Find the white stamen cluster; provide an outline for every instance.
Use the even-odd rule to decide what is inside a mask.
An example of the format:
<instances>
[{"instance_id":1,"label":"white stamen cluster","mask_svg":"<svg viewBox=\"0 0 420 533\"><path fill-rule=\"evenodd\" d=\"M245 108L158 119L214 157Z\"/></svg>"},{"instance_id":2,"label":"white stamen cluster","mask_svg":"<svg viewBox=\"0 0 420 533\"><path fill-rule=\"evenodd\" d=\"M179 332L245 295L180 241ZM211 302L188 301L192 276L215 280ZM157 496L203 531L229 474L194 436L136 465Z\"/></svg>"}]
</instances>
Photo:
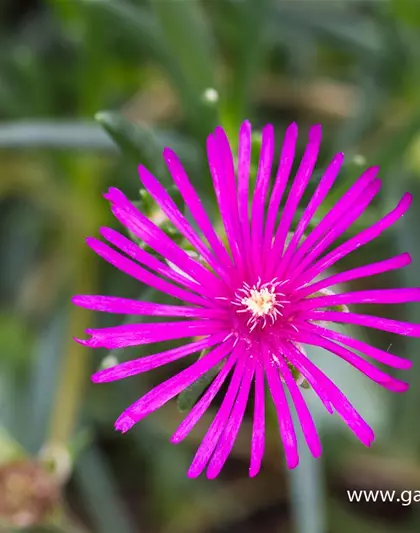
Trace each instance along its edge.
<instances>
[{"instance_id":1,"label":"white stamen cluster","mask_svg":"<svg viewBox=\"0 0 420 533\"><path fill-rule=\"evenodd\" d=\"M257 283L252 286L245 282L243 287L235 293L235 300L231 301L233 305L241 308L236 311L239 313L249 313L250 315L246 325L250 326L250 331L253 331L258 324L261 324L264 329L267 323L267 319L271 319L271 324L274 324L277 318L282 316L282 309L289 301L285 299L285 294L278 291L278 287L284 284L286 281L279 282L276 277L271 282L263 283L259 277Z\"/></svg>"}]
</instances>

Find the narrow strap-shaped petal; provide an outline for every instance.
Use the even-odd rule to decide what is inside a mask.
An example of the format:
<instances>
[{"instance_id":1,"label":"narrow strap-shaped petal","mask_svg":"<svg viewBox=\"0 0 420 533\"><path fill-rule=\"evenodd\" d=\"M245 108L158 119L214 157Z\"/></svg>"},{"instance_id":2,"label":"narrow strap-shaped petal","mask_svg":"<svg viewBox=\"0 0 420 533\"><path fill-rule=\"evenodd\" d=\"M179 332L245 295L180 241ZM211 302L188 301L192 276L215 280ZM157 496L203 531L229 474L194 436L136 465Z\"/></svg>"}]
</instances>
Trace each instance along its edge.
<instances>
[{"instance_id":1,"label":"narrow strap-shaped petal","mask_svg":"<svg viewBox=\"0 0 420 533\"><path fill-rule=\"evenodd\" d=\"M348 426L364 445L369 447L374 439L374 434L371 428L354 408L345 396L333 382L305 356L300 352L294 344L289 342L287 345L287 351L286 356L289 360L309 382L313 378L316 380L328 395L331 402L338 413Z\"/></svg>"},{"instance_id":2,"label":"narrow strap-shaped petal","mask_svg":"<svg viewBox=\"0 0 420 533\"><path fill-rule=\"evenodd\" d=\"M141 248L134 242L118 232L110 228L104 227L100 227L100 234L111 244L139 263L147 267L156 273L164 276L174 282L182 285L190 290L202 295L201 285L196 282L181 271L179 272L160 261L155 257Z\"/></svg>"},{"instance_id":3,"label":"narrow strap-shaped petal","mask_svg":"<svg viewBox=\"0 0 420 533\"><path fill-rule=\"evenodd\" d=\"M343 305L360 304L396 304L401 303L416 302L420 301L420 288L396 288L394 289L384 289L357 291L337 294L333 294L319 297L308 298L300 301L295 304L295 308L299 310L305 310Z\"/></svg>"},{"instance_id":4,"label":"narrow strap-shaped petal","mask_svg":"<svg viewBox=\"0 0 420 533\"><path fill-rule=\"evenodd\" d=\"M363 353L368 356L388 366L399 369L410 369L412 366L412 361L395 355L389 352L370 345L356 338L350 337L334 330L327 329L318 325L305 323L305 327L307 330L324 337L337 341Z\"/></svg>"},{"instance_id":5,"label":"narrow strap-shaped petal","mask_svg":"<svg viewBox=\"0 0 420 533\"><path fill-rule=\"evenodd\" d=\"M163 156L167 165L168 169L186 204L194 220L206 239L222 265L228 270L232 265L231 259L219 237L216 233L209 217L202 204L201 200L189 179L181 163L175 153L167 147L163 152Z\"/></svg>"},{"instance_id":6,"label":"narrow strap-shaped petal","mask_svg":"<svg viewBox=\"0 0 420 533\"><path fill-rule=\"evenodd\" d=\"M218 442L230 415L233 406L236 400L238 392L242 379L245 368L246 357L244 355L243 348L236 348L241 351L238 356L238 361L235 367L228 389L220 407L214 419L202 441L195 455L188 472L189 477L194 478L199 476L206 466Z\"/></svg>"},{"instance_id":7,"label":"narrow strap-shaped petal","mask_svg":"<svg viewBox=\"0 0 420 533\"><path fill-rule=\"evenodd\" d=\"M239 223L238 202L234 166L232 154L227 137L222 128L218 127L213 134L210 134L207 139L207 146L208 160L213 181L217 201L225 229L230 249L240 276L244 276L244 261L243 254L241 250L242 234Z\"/></svg>"},{"instance_id":8,"label":"narrow strap-shaped petal","mask_svg":"<svg viewBox=\"0 0 420 533\"><path fill-rule=\"evenodd\" d=\"M300 263L302 259L314 246L320 239L330 231L341 218L343 214L350 208L358 203L363 196L366 189L376 177L379 171L379 167L371 167L364 172L359 178L350 188L336 203L322 219L319 223L307 236L294 255L290 262L290 267L293 268Z\"/></svg>"},{"instance_id":9,"label":"narrow strap-shaped petal","mask_svg":"<svg viewBox=\"0 0 420 533\"><path fill-rule=\"evenodd\" d=\"M229 357L216 377L198 402L194 406L181 423L170 439L172 443L176 444L182 441L190 432L198 422L209 407L214 398L219 391L237 360L237 352L234 351Z\"/></svg>"},{"instance_id":10,"label":"narrow strap-shaped petal","mask_svg":"<svg viewBox=\"0 0 420 533\"><path fill-rule=\"evenodd\" d=\"M273 275L277 268L281 257L283 256L283 251L287 236L290 230L291 226L296 210L309 182L316 163L320 147L322 136L322 130L320 124L310 128L309 135L309 140L295 179L285 204L283 212L276 233L273 245L272 254L272 262L268 267L269 271L268 278Z\"/></svg>"},{"instance_id":11,"label":"narrow strap-shaped petal","mask_svg":"<svg viewBox=\"0 0 420 533\"><path fill-rule=\"evenodd\" d=\"M202 289L204 293L210 287L218 287L220 284L220 280L190 256L167 236L163 231L140 212L125 196L122 192L115 188L110 188L105 198L109 200L111 204L111 209L115 217L137 237L142 240L157 252L180 268L184 272L198 281L203 284Z\"/></svg>"},{"instance_id":12,"label":"narrow strap-shaped petal","mask_svg":"<svg viewBox=\"0 0 420 533\"><path fill-rule=\"evenodd\" d=\"M331 401L330 401L328 393L322 385L313 375L307 368L304 376L309 384L321 401L326 409L330 414L334 414L334 410ZM302 344L296 341L292 342L304 357L308 357L307 356ZM279 351L281 351L285 354L287 354L288 350L287 346L283 344L281 347L279 345ZM290 360L288 356L286 357Z\"/></svg>"},{"instance_id":13,"label":"narrow strap-shaped petal","mask_svg":"<svg viewBox=\"0 0 420 533\"><path fill-rule=\"evenodd\" d=\"M339 274L334 274L312 284L306 285L298 289L294 292L295 298L304 298L325 288L355 280L376 275L405 267L411 263L411 257L407 252L394 257L338 273Z\"/></svg>"},{"instance_id":14,"label":"narrow strap-shaped petal","mask_svg":"<svg viewBox=\"0 0 420 533\"><path fill-rule=\"evenodd\" d=\"M330 164L325 171L314 193L299 222L291 240L287 247L283 258L281 264L279 272L279 277L286 269L289 261L317 210L327 195L335 181L340 171L344 158L344 154L340 153L335 156Z\"/></svg>"},{"instance_id":15,"label":"narrow strap-shaped petal","mask_svg":"<svg viewBox=\"0 0 420 533\"><path fill-rule=\"evenodd\" d=\"M414 337L420 337L420 324L409 323L375 316L361 314L337 312L333 311L310 311L302 313L301 318L305 318L306 320L328 322L333 322L358 325L402 335Z\"/></svg>"},{"instance_id":16,"label":"narrow strap-shaped petal","mask_svg":"<svg viewBox=\"0 0 420 533\"><path fill-rule=\"evenodd\" d=\"M319 241L297 265L293 267L289 277L295 278L310 265L314 263L317 258L359 218L366 210L375 197L379 193L381 186L381 181L376 178L365 190L363 196L352 206L343 213L340 219L329 232L324 235Z\"/></svg>"},{"instance_id":17,"label":"narrow strap-shaped petal","mask_svg":"<svg viewBox=\"0 0 420 533\"><path fill-rule=\"evenodd\" d=\"M163 316L205 318L222 318L225 314L222 309L208 309L208 308L167 305L157 303L110 296L92 295L77 295L72 297L72 303L77 306L92 310L110 313L130 315L149 316Z\"/></svg>"},{"instance_id":18,"label":"narrow strap-shaped petal","mask_svg":"<svg viewBox=\"0 0 420 533\"><path fill-rule=\"evenodd\" d=\"M220 323L212 320L199 320L195 321L184 321L146 324L146 323L122 325L118 326L98 329L87 328L85 333L92 336L87 340L76 339L79 343L92 348L104 347L110 349L141 345L158 342L204 335L220 332L223 328Z\"/></svg>"},{"instance_id":19,"label":"narrow strap-shaped petal","mask_svg":"<svg viewBox=\"0 0 420 533\"><path fill-rule=\"evenodd\" d=\"M350 253L378 237L389 227L393 225L408 209L411 204L412 198L410 194L406 193L395 208L380 220L353 237L349 239L327 254L299 276L293 282L293 286L301 286L314 278L324 271L332 266L338 261Z\"/></svg>"},{"instance_id":20,"label":"narrow strap-shaped petal","mask_svg":"<svg viewBox=\"0 0 420 533\"><path fill-rule=\"evenodd\" d=\"M241 383L237 398L230 415L213 455L210 460L207 470L207 477L212 480L218 476L231 452L237 437L244 416L255 371L255 358L248 358L244 374Z\"/></svg>"},{"instance_id":21,"label":"narrow strap-shaped petal","mask_svg":"<svg viewBox=\"0 0 420 533\"><path fill-rule=\"evenodd\" d=\"M296 383L291 371L288 366L282 355L278 355L278 364L281 374L288 389L293 402L294 403L304 436L309 449L314 457L319 457L322 451L322 447L316 427L310 412L300 389ZM284 348L281 352L284 353Z\"/></svg>"},{"instance_id":22,"label":"narrow strap-shaped petal","mask_svg":"<svg viewBox=\"0 0 420 533\"><path fill-rule=\"evenodd\" d=\"M152 287L159 291L169 295L180 300L207 307L212 306L212 302L188 291L182 289L158 277L146 270L142 268L137 264L114 250L110 247L102 242L94 238L86 238L87 245L95 251L98 255L117 268L135 279Z\"/></svg>"},{"instance_id":23,"label":"narrow strap-shaped petal","mask_svg":"<svg viewBox=\"0 0 420 533\"><path fill-rule=\"evenodd\" d=\"M184 357L202 350L210 348L223 341L224 334L215 334L195 342L148 356L144 356L139 358L121 363L109 368L103 369L92 375L92 381L95 383L100 383L113 381L127 378L137 374L146 372L170 363Z\"/></svg>"},{"instance_id":24,"label":"narrow strap-shaped petal","mask_svg":"<svg viewBox=\"0 0 420 533\"><path fill-rule=\"evenodd\" d=\"M254 275L258 277L258 273L262 271L262 255L265 202L268 190L274 154L274 129L272 125L268 124L262 129L262 140L261 151L252 206L252 229L251 227L252 236L253 264L255 268Z\"/></svg>"},{"instance_id":25,"label":"narrow strap-shaped petal","mask_svg":"<svg viewBox=\"0 0 420 533\"><path fill-rule=\"evenodd\" d=\"M238 156L237 172L238 176L238 213L245 254L247 256L246 250L251 250L251 235L249 215L249 187L251 156L251 125L249 121L244 121L241 126L239 133ZM246 256L246 262L249 268L252 264L252 260Z\"/></svg>"},{"instance_id":26,"label":"narrow strap-shaped petal","mask_svg":"<svg viewBox=\"0 0 420 533\"><path fill-rule=\"evenodd\" d=\"M259 473L264 455L265 441L265 389L264 370L262 364L258 363L256 366L255 381L254 409L252 434L251 443L251 456L249 472L249 477L254 477Z\"/></svg>"},{"instance_id":27,"label":"narrow strap-shaped petal","mask_svg":"<svg viewBox=\"0 0 420 533\"><path fill-rule=\"evenodd\" d=\"M271 249L275 226L281 201L289 179L295 155L298 132L298 128L296 123L291 123L286 131L281 151L278 169L268 208L265 228L264 241L264 245L265 255Z\"/></svg>"},{"instance_id":28,"label":"narrow strap-shaped petal","mask_svg":"<svg viewBox=\"0 0 420 533\"><path fill-rule=\"evenodd\" d=\"M284 448L287 467L293 469L298 465L299 459L296 435L292 418L285 393L283 387L278 371L277 362L277 356L273 354L265 346L264 351L264 366L270 391L277 414L280 433Z\"/></svg>"},{"instance_id":29,"label":"narrow strap-shaped petal","mask_svg":"<svg viewBox=\"0 0 420 533\"><path fill-rule=\"evenodd\" d=\"M367 361L363 358L355 354L346 348L335 343L325 338L305 332L304 328L303 326L299 336L300 341L306 344L320 347L338 356L356 368L372 380L385 388L395 392L405 392L408 388L408 383L399 380L390 376Z\"/></svg>"},{"instance_id":30,"label":"narrow strap-shaped petal","mask_svg":"<svg viewBox=\"0 0 420 533\"><path fill-rule=\"evenodd\" d=\"M183 214L179 210L175 203L165 189L159 182L144 166L140 165L138 169L140 178L144 186L171 222L204 259L221 279L225 279L225 274L218 261L209 249L204 245L202 241Z\"/></svg>"},{"instance_id":31,"label":"narrow strap-shaped petal","mask_svg":"<svg viewBox=\"0 0 420 533\"><path fill-rule=\"evenodd\" d=\"M128 431L132 426L179 394L183 390L189 386L212 368L218 364L229 354L232 349L233 342L224 342L218 346L213 350L184 370L159 385L153 389L126 409L120 416L115 423L115 429L124 433Z\"/></svg>"}]
</instances>

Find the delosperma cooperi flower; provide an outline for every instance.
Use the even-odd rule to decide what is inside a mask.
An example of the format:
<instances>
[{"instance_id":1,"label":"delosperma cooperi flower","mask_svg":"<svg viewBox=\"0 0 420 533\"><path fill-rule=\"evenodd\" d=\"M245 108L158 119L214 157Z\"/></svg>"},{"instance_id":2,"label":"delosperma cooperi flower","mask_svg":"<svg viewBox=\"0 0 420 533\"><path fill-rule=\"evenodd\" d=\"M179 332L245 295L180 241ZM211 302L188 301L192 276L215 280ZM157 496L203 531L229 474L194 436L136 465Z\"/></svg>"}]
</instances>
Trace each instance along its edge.
<instances>
[{"instance_id":1,"label":"delosperma cooperi flower","mask_svg":"<svg viewBox=\"0 0 420 533\"><path fill-rule=\"evenodd\" d=\"M411 202L411 195L405 194L395 208L378 221L357 234L337 243L344 233L366 210L380 190L377 167L369 168L314 226L312 220L338 177L344 154L337 154L324 172L310 200L296 222L297 210L313 173L321 143L321 127L317 125L310 128L308 143L294 179L290 179L295 154L298 130L296 124L291 124L286 131L275 179L270 183L275 149L273 126L267 124L262 131L262 143L254 191L250 190L251 126L247 120L240 127L237 167L225 132L220 126L207 139L207 153L216 198L225 235L219 236L176 155L168 147L162 154L175 184L198 230L189 221L157 179L142 165L139 169L141 182L162 212L195 251L193 255L171 239L164 231L142 213L117 188L111 188L105 196L119 222L152 250L153 254L113 229L101 228L101 235L109 244L90 237L86 242L97 254L125 273L174 299L174 306L108 296L82 295L72 298L75 304L92 310L143 316L175 317L179 320L132 324L86 331L90 339L77 341L84 345L111 349L179 339L193 339L186 344L99 371L92 378L95 383L113 381L151 370L185 358L185 369L151 390L124 411L114 426L123 432L176 396L213 368L219 368L216 376L180 425L171 439L174 444L184 439L209 407L222 385L227 382L226 393L188 471L189 477L197 477L207 466L207 476L212 479L219 474L231 451L240 428L248 402L252 397L253 413L249 476L259 473L264 453L265 429L265 389L267 383L276 410L287 466L295 468L299 460L295 430L287 397L293 402L307 444L314 457L321 455L321 442L295 373L306 381L323 403L328 411L339 415L363 444L370 446L375 434L335 384L311 360L310 347L322 348L343 359L377 383L392 391L405 391L408 385L372 365L371 359L397 369L410 369L410 361L333 329L333 323L354 324L407 336L420 336L420 325L358 313L347 307L358 304L388 304L420 301L420 288L402 288L333 293L331 287L401 268L411 263L407 253L348 270L331 272L331 268L347 255L378 237L406 212Z\"/></svg>"}]
</instances>

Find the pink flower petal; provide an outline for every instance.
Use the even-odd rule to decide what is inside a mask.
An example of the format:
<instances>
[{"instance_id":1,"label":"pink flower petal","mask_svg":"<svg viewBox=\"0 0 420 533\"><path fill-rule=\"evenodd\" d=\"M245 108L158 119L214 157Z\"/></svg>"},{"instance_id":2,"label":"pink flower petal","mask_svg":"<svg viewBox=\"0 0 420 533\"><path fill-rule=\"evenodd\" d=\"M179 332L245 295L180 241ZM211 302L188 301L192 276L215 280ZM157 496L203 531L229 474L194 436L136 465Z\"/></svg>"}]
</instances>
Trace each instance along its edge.
<instances>
[{"instance_id":1,"label":"pink flower petal","mask_svg":"<svg viewBox=\"0 0 420 533\"><path fill-rule=\"evenodd\" d=\"M231 259L219 237L217 235L197 193L189 180L187 175L178 158L174 152L168 148L165 148L163 154L165 161L174 181L178 188L185 202L188 207L193 218L204 235L212 249L218 258L223 267L229 270L231 266Z\"/></svg>"},{"instance_id":2,"label":"pink flower petal","mask_svg":"<svg viewBox=\"0 0 420 533\"><path fill-rule=\"evenodd\" d=\"M201 285L186 275L181 274L177 272L172 268L141 248L131 240L111 228L103 227L100 230L101 235L111 244L139 263L145 266L157 274L164 276L170 280L181 285L189 290L202 295Z\"/></svg>"},{"instance_id":3,"label":"pink flower petal","mask_svg":"<svg viewBox=\"0 0 420 533\"><path fill-rule=\"evenodd\" d=\"M295 297L303 298L325 288L362 278L369 277L405 267L411 263L411 258L408 253L404 253L397 256L384 260L341 272L327 277L314 283L298 288L295 292Z\"/></svg>"},{"instance_id":4,"label":"pink flower petal","mask_svg":"<svg viewBox=\"0 0 420 533\"><path fill-rule=\"evenodd\" d=\"M311 345L320 347L336 355L349 363L375 382L384 387L395 392L404 392L409 388L408 383L399 380L390 376L374 366L363 358L355 354L346 348L319 336L306 333L304 327L301 335L299 335L300 342Z\"/></svg>"},{"instance_id":5,"label":"pink flower petal","mask_svg":"<svg viewBox=\"0 0 420 533\"><path fill-rule=\"evenodd\" d=\"M158 277L146 270L100 241L94 238L88 237L86 240L87 245L97 254L111 264L123 272L159 291L163 292L181 300L206 307L212 307L212 301L204 299L202 297L180 288Z\"/></svg>"},{"instance_id":6,"label":"pink flower petal","mask_svg":"<svg viewBox=\"0 0 420 533\"><path fill-rule=\"evenodd\" d=\"M311 384L312 378L318 382L319 386L328 394L329 400L342 418L353 432L365 446L370 446L374 438L374 433L370 427L357 412L348 400L335 384L319 369L306 357L297 349L295 345L289 342L287 345L287 350L286 357Z\"/></svg>"},{"instance_id":7,"label":"pink flower petal","mask_svg":"<svg viewBox=\"0 0 420 533\"><path fill-rule=\"evenodd\" d=\"M331 311L309 311L302 314L307 319L315 321L341 323L358 325L407 336L420 337L420 324L416 324L379 317L361 314L337 312Z\"/></svg>"},{"instance_id":8,"label":"pink flower petal","mask_svg":"<svg viewBox=\"0 0 420 533\"><path fill-rule=\"evenodd\" d=\"M198 321L190 321L144 324L146 323L123 325L99 329L86 329L86 334L91 335L91 338L87 340L76 339L79 343L92 348L102 347L112 349L146 344L171 340L196 336L207 335L220 332L224 330L218 323L210 320L202 320Z\"/></svg>"},{"instance_id":9,"label":"pink flower petal","mask_svg":"<svg viewBox=\"0 0 420 533\"><path fill-rule=\"evenodd\" d=\"M223 341L224 334L216 334L195 342L148 356L145 356L118 364L110 368L107 368L96 373L91 378L94 383L100 383L113 381L127 378L137 374L146 372L164 365L168 364L191 354L196 353L202 350L210 348Z\"/></svg>"},{"instance_id":10,"label":"pink flower petal","mask_svg":"<svg viewBox=\"0 0 420 533\"><path fill-rule=\"evenodd\" d=\"M302 428L303 433L309 449L314 457L319 457L322 451L322 447L315 424L304 399L301 391L296 383L292 373L281 354L278 355L278 365L282 376L290 393L292 399Z\"/></svg>"},{"instance_id":11,"label":"pink flower petal","mask_svg":"<svg viewBox=\"0 0 420 533\"><path fill-rule=\"evenodd\" d=\"M253 425L251 445L251 459L249 471L249 476L254 477L259 473L264 455L265 439L265 392L264 371L263 367L260 363L256 365L255 386L254 412L253 421Z\"/></svg>"},{"instance_id":12,"label":"pink flower petal","mask_svg":"<svg viewBox=\"0 0 420 533\"><path fill-rule=\"evenodd\" d=\"M280 258L283 256L284 245L292 223L296 210L308 184L315 166L319 151L322 137L322 129L320 125L312 126L309 132L309 140L295 179L284 207L283 211L275 236L272 251L272 261L267 273L268 278L274 274L275 270L278 266Z\"/></svg>"},{"instance_id":13,"label":"pink flower petal","mask_svg":"<svg viewBox=\"0 0 420 533\"><path fill-rule=\"evenodd\" d=\"M337 341L363 353L368 356L386 365L399 369L410 369L412 366L412 361L394 355L388 351L382 350L365 343L357 338L352 338L336 331L327 329L314 324L305 323L305 326L308 330L327 338Z\"/></svg>"},{"instance_id":14,"label":"pink flower petal","mask_svg":"<svg viewBox=\"0 0 420 533\"><path fill-rule=\"evenodd\" d=\"M375 179L367 187L364 192L362 197L352 206L347 208L331 230L323 236L315 246L309 251L305 257L300 260L298 265L294 266L291 271L290 277L294 279L298 277L300 273L305 271L307 267L312 265L321 254L328 249L331 244L339 237L363 214L380 190L381 184L380 180Z\"/></svg>"},{"instance_id":15,"label":"pink flower petal","mask_svg":"<svg viewBox=\"0 0 420 533\"><path fill-rule=\"evenodd\" d=\"M218 309L213 309L197 307L193 308L192 307L158 304L153 302L149 302L109 296L91 295L75 295L71 300L74 305L88 309L109 313L144 316L162 316L204 318L223 318L225 315L225 311Z\"/></svg>"},{"instance_id":16,"label":"pink flower petal","mask_svg":"<svg viewBox=\"0 0 420 533\"><path fill-rule=\"evenodd\" d=\"M408 209L411 204L412 198L407 192L398 204L395 209L377 222L364 230L355 236L346 241L323 257L302 274L295 279L294 286L301 286L313 279L322 272L331 267L338 261L350 253L378 237L389 227L393 225Z\"/></svg>"},{"instance_id":17,"label":"pink flower petal","mask_svg":"<svg viewBox=\"0 0 420 533\"><path fill-rule=\"evenodd\" d=\"M301 262L302 258L311 250L316 243L332 229L333 229L344 213L350 208L357 205L358 201L363 198L365 191L376 177L379 171L379 167L373 167L366 170L360 177L351 187L336 203L322 219L318 225L310 232L293 257L290 263L290 268L292 269Z\"/></svg>"},{"instance_id":18,"label":"pink flower petal","mask_svg":"<svg viewBox=\"0 0 420 533\"><path fill-rule=\"evenodd\" d=\"M314 193L299 222L291 240L288 245L282 261L279 273L279 276L286 270L290 260L313 217L319 207L327 195L335 181L341 168L344 158L344 154L340 153L335 156L330 164L325 171Z\"/></svg>"},{"instance_id":19,"label":"pink flower petal","mask_svg":"<svg viewBox=\"0 0 420 533\"><path fill-rule=\"evenodd\" d=\"M171 442L176 444L182 441L189 433L199 421L208 408L225 381L228 374L237 360L237 352L233 352L229 357L221 370L198 402L194 406L182 422L171 438Z\"/></svg>"},{"instance_id":20,"label":"pink flower petal","mask_svg":"<svg viewBox=\"0 0 420 533\"><path fill-rule=\"evenodd\" d=\"M218 287L221 281L206 269L200 263L193 259L181 248L168 237L165 232L144 216L125 196L122 192L115 188L110 188L108 192L105 196L111 203L111 209L115 217L137 237L142 240L157 252L194 278L198 281L203 284L204 290L214 285Z\"/></svg>"},{"instance_id":21,"label":"pink flower petal","mask_svg":"<svg viewBox=\"0 0 420 533\"><path fill-rule=\"evenodd\" d=\"M188 477L194 478L199 476L206 466L214 450L225 427L236 399L241 382L245 367L246 358L245 358L241 348L236 348L242 351L238 356L238 361L235 367L227 392L217 413L198 449L188 471Z\"/></svg>"},{"instance_id":22,"label":"pink flower petal","mask_svg":"<svg viewBox=\"0 0 420 533\"><path fill-rule=\"evenodd\" d=\"M218 275L223 279L225 275L223 270L213 254L203 243L184 215L180 211L170 196L162 185L157 180L144 166L140 165L138 169L141 181L146 189L150 194L178 231L194 246L196 250L207 262Z\"/></svg>"},{"instance_id":23,"label":"pink flower petal","mask_svg":"<svg viewBox=\"0 0 420 533\"><path fill-rule=\"evenodd\" d=\"M212 479L218 476L226 461L235 443L245 412L249 397L250 390L254 375L255 369L255 360L249 358L246 364L245 371L241 383L237 398L219 441L218 442L216 448L207 468L207 478Z\"/></svg>"},{"instance_id":24,"label":"pink flower petal","mask_svg":"<svg viewBox=\"0 0 420 533\"><path fill-rule=\"evenodd\" d=\"M251 233L249 215L249 183L251 159L251 126L248 120L240 126L238 152L238 203L238 215L244 246L244 250L251 250ZM245 261L249 271L252 266L252 260L246 253Z\"/></svg>"},{"instance_id":25,"label":"pink flower petal","mask_svg":"<svg viewBox=\"0 0 420 533\"><path fill-rule=\"evenodd\" d=\"M295 155L298 132L298 128L296 123L292 123L286 130L284 140L281 151L278 170L275 181L268 208L267 215L264 238L264 246L265 254L268 254L272 246L275 226L281 201L289 179Z\"/></svg>"},{"instance_id":26,"label":"pink flower petal","mask_svg":"<svg viewBox=\"0 0 420 533\"><path fill-rule=\"evenodd\" d=\"M115 423L115 428L124 433L130 429L133 425L151 413L159 408L186 388L219 363L230 353L232 346L232 342L225 342L181 372L157 386L125 410Z\"/></svg>"},{"instance_id":27,"label":"pink flower petal","mask_svg":"<svg viewBox=\"0 0 420 533\"><path fill-rule=\"evenodd\" d=\"M242 238L242 234L239 223L239 217L236 182L233 158L229 143L225 133L222 128L218 127L213 134L209 135L207 139L207 151L210 170L213 180L214 188L221 216L226 232L227 239L240 277L244 276L244 262L243 255L241 251Z\"/></svg>"},{"instance_id":28,"label":"pink flower petal","mask_svg":"<svg viewBox=\"0 0 420 533\"><path fill-rule=\"evenodd\" d=\"M264 355L264 365L271 394L277 413L281 439L283 443L287 466L291 469L295 468L299 463L299 459L296 435L292 418L285 393L277 369L276 354L270 352L266 349Z\"/></svg>"},{"instance_id":29,"label":"pink flower petal","mask_svg":"<svg viewBox=\"0 0 420 533\"><path fill-rule=\"evenodd\" d=\"M296 309L303 310L307 310L317 308L330 307L342 305L361 304L396 304L401 303L416 302L420 301L420 288L398 288L394 289L385 289L358 291L338 294L334 294L318 297L309 298L296 303Z\"/></svg>"},{"instance_id":30,"label":"pink flower petal","mask_svg":"<svg viewBox=\"0 0 420 533\"><path fill-rule=\"evenodd\" d=\"M264 220L265 201L268 190L272 164L274 156L274 130L273 126L269 124L264 127L262 131L262 144L254 194L252 204L252 250L254 261L254 275L258 276L258 272L262 272L262 255Z\"/></svg>"}]
</instances>

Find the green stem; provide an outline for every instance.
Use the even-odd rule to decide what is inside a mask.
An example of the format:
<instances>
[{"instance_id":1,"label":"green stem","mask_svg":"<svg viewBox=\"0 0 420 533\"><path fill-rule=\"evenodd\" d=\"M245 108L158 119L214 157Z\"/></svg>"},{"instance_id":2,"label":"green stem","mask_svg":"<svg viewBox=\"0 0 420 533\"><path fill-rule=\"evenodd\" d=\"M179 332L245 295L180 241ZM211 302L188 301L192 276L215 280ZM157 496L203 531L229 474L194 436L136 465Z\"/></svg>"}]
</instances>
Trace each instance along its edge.
<instances>
[{"instance_id":1,"label":"green stem","mask_svg":"<svg viewBox=\"0 0 420 533\"><path fill-rule=\"evenodd\" d=\"M91 294L95 292L96 284L95 267L96 261L95 257L84 242L84 236L91 232L95 232L99 221L97 202L100 197L94 185L94 174L100 174L97 160L90 157L84 157L75 161L76 168L72 167L72 174L78 177L73 181L70 197L71 202L69 206L73 211L70 222L63 230L63 245L68 262L72 265L71 274L71 294ZM88 349L72 340L74 335L80 335L91 323L91 311L71 305L69 312L67 341L65 347L65 352L59 374L55 399L52 410L48 442L52 444L65 445L72 438L76 423L86 384L89 367L88 362ZM83 215L78 226L74 226L75 215L73 206L77 206L77 217Z\"/></svg>"}]
</instances>

